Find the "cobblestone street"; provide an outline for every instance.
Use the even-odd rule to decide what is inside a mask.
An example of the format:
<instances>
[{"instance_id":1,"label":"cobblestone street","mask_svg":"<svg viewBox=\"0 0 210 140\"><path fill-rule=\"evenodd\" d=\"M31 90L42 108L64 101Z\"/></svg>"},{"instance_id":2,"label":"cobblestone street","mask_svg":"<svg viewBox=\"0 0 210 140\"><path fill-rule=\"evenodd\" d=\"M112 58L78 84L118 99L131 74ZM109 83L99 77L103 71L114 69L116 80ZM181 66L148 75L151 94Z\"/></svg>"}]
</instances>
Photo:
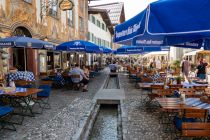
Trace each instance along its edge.
<instances>
[{"instance_id":1,"label":"cobblestone street","mask_svg":"<svg viewBox=\"0 0 210 140\"><path fill-rule=\"evenodd\" d=\"M42 115L37 115L34 117L25 117L23 125L16 125L18 131L14 132L10 131L6 131L0 132L1 137L0 138L2 140L19 140L24 139L41 140L45 139L54 140L69 140L76 133L79 128L83 126L83 121L85 117L89 114L90 110L94 104L92 100L95 94L103 85L106 79L107 75L107 69L105 69L100 75L91 80L89 87L89 92L85 93L80 91L75 91L63 89L53 91L50 100L51 105L51 109L45 110ZM159 122L159 116L158 111L150 111L146 110L145 106L141 104L141 90L135 88L135 83L130 80L126 74L120 72L119 79L121 88L125 90L125 100L123 100L121 106L122 114L123 140L157 140L166 139L166 136L161 129Z\"/></svg>"},{"instance_id":2,"label":"cobblestone street","mask_svg":"<svg viewBox=\"0 0 210 140\"><path fill-rule=\"evenodd\" d=\"M17 140L26 139L41 140L45 139L54 140L52 139L61 140L69 140L76 132L80 124L90 109L92 105L92 99L96 92L100 89L106 78L106 72L101 72L101 74L90 81L89 86L89 90L87 93L85 92L69 90L62 89L58 90L53 90L52 94L50 98L51 109L44 110L42 115L38 114L34 117L25 117L22 125L16 125L17 131L15 132L5 130L0 133L0 140Z\"/></svg>"},{"instance_id":3,"label":"cobblestone street","mask_svg":"<svg viewBox=\"0 0 210 140\"><path fill-rule=\"evenodd\" d=\"M135 86L135 82L129 79L127 75L123 74L121 74L119 78L120 79L121 87L124 88L125 92L125 99L122 105L122 118L123 134L123 138L126 140L154 140L171 139L169 136L169 139L165 133L163 133L162 127L159 122L159 118L160 114L159 114L158 110L154 110L146 109L145 104L144 106L141 102L141 96L142 92L146 92L148 91L143 91L140 89L136 89Z\"/></svg>"}]
</instances>

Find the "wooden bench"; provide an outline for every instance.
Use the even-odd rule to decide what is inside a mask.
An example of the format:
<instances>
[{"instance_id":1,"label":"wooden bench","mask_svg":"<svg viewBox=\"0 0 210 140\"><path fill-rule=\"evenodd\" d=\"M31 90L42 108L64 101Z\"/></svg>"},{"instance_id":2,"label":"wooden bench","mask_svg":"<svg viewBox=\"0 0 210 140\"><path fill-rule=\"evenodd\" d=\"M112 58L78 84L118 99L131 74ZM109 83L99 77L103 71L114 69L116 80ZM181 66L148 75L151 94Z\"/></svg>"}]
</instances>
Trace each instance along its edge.
<instances>
[{"instance_id":1,"label":"wooden bench","mask_svg":"<svg viewBox=\"0 0 210 140\"><path fill-rule=\"evenodd\" d=\"M201 123L196 122L194 123L183 123L182 126L182 137L209 137L210 139L210 123Z\"/></svg>"}]
</instances>

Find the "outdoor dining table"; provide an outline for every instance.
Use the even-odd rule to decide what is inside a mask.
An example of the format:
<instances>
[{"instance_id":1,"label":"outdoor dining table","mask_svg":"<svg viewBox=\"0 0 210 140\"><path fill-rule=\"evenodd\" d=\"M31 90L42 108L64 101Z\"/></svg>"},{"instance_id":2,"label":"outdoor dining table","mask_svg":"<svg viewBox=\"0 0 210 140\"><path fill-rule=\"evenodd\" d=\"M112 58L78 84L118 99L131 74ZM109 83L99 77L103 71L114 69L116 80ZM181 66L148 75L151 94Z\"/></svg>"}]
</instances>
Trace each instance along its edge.
<instances>
[{"instance_id":1,"label":"outdoor dining table","mask_svg":"<svg viewBox=\"0 0 210 140\"><path fill-rule=\"evenodd\" d=\"M184 82L180 83L182 84L184 88L191 88L195 86L206 86L206 87L210 86L209 84L200 84L192 82L193 83ZM151 89L151 86L154 85L164 85L164 83L138 83L139 87L145 89Z\"/></svg>"},{"instance_id":2,"label":"outdoor dining table","mask_svg":"<svg viewBox=\"0 0 210 140\"><path fill-rule=\"evenodd\" d=\"M162 109L167 110L174 110L191 109L208 109L209 111L209 116L210 114L210 104L208 103L203 102L199 99L201 98L186 98L184 102L181 102L180 98L156 98L157 103L158 102Z\"/></svg>"},{"instance_id":3,"label":"outdoor dining table","mask_svg":"<svg viewBox=\"0 0 210 140\"><path fill-rule=\"evenodd\" d=\"M33 99L36 94L41 91L42 91L42 89L32 88L16 88L14 91L6 92L2 90L0 90L0 96L4 96L2 97L5 98L3 97L8 98L10 99L10 103L13 105L17 104L16 103L22 108L22 113L19 115L26 116L32 116L33 118L34 114L34 113L32 109L33 103L34 105ZM29 111L30 114L25 114ZM24 110L26 111L23 112L23 110Z\"/></svg>"},{"instance_id":4,"label":"outdoor dining table","mask_svg":"<svg viewBox=\"0 0 210 140\"><path fill-rule=\"evenodd\" d=\"M25 71L18 71L14 73L11 73L11 72L7 74L7 78L8 82L14 81L17 80L22 80L31 81L35 81L35 78L33 72Z\"/></svg>"}]
</instances>

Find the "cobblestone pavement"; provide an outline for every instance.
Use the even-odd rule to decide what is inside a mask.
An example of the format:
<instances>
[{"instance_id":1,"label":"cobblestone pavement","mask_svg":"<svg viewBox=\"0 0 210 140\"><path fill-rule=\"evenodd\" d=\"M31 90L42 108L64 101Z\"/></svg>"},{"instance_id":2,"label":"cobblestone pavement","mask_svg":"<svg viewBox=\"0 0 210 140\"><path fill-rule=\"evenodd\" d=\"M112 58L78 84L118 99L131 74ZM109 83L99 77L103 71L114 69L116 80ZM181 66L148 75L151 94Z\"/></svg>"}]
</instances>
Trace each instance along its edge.
<instances>
[{"instance_id":1,"label":"cobblestone pavement","mask_svg":"<svg viewBox=\"0 0 210 140\"><path fill-rule=\"evenodd\" d=\"M148 91L143 91L140 89L136 89L135 86L135 82L131 80L129 80L128 76L124 74L119 75L120 81L119 79L122 88L124 88L125 92L125 99L122 104L122 118L123 134L123 138L126 140L160 140L171 139L169 135L166 135L163 131L162 127L159 122L159 115L160 117L159 111L146 109L145 105L141 103L141 96L142 92L146 92Z\"/></svg>"},{"instance_id":2,"label":"cobblestone pavement","mask_svg":"<svg viewBox=\"0 0 210 140\"><path fill-rule=\"evenodd\" d=\"M6 131L0 131L0 140L25 140L30 139L35 140L70 140L71 138L77 131L81 127L81 123L87 115L93 105L93 101L92 100L95 94L102 86L106 79L107 73L107 69L100 74L101 75L96 77L90 82L89 87L89 92L85 93L80 91L64 90L66 89L57 90L53 90L50 100L51 105L51 109L45 110L42 115L37 115L34 117L25 117L24 121L22 125L16 125L17 131L15 132L4 130ZM121 73L119 76L120 87L125 89L125 100L121 103L122 114L123 136L124 140L153 140L172 139L162 131L162 127L159 123L159 114L157 110L148 111L145 107L141 102L141 95L143 91L135 88L135 83L130 81L127 75Z\"/></svg>"},{"instance_id":3,"label":"cobblestone pavement","mask_svg":"<svg viewBox=\"0 0 210 140\"><path fill-rule=\"evenodd\" d=\"M48 139L53 140L53 139L60 140L70 139L76 132L81 122L87 113L90 109L92 105L92 99L97 91L98 91L104 82L106 78L107 74L107 70L101 73L101 74L90 81L89 86L89 91L87 92L76 91L64 89L57 90L53 90L50 99L51 109L44 110L42 115L37 114L35 117L25 117L22 125L16 125L17 131L15 132L6 130L0 131L0 140L21 140L23 139L44 140Z\"/></svg>"}]
</instances>

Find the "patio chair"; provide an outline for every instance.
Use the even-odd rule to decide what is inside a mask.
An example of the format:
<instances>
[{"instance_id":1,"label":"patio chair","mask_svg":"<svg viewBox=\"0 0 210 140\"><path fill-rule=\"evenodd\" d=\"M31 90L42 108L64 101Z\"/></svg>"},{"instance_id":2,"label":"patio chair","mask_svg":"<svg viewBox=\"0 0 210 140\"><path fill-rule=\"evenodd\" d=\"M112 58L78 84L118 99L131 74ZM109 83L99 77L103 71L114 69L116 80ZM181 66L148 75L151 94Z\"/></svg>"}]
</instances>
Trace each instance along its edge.
<instances>
[{"instance_id":1,"label":"patio chair","mask_svg":"<svg viewBox=\"0 0 210 140\"><path fill-rule=\"evenodd\" d=\"M182 94L185 94L186 97L192 97L193 98L200 97L200 95L196 94L196 90L193 88L182 88L180 90L179 88L179 92Z\"/></svg>"},{"instance_id":2,"label":"patio chair","mask_svg":"<svg viewBox=\"0 0 210 140\"><path fill-rule=\"evenodd\" d=\"M205 90L208 86L202 85L198 85L200 86L193 86L193 87L196 91L197 92L201 92L199 93L204 94Z\"/></svg>"},{"instance_id":3,"label":"patio chair","mask_svg":"<svg viewBox=\"0 0 210 140\"><path fill-rule=\"evenodd\" d=\"M195 122L193 123L182 123L182 133L181 137L191 137L196 138L194 137L199 138L197 137L202 138L200 137L206 138L210 138L210 123L205 123Z\"/></svg>"},{"instance_id":4,"label":"patio chair","mask_svg":"<svg viewBox=\"0 0 210 140\"><path fill-rule=\"evenodd\" d=\"M204 94L208 96L210 96L210 88L205 88L205 93Z\"/></svg>"},{"instance_id":5,"label":"patio chair","mask_svg":"<svg viewBox=\"0 0 210 140\"><path fill-rule=\"evenodd\" d=\"M11 118L11 116L14 110L12 107L2 106L0 104L0 127L1 125L0 131L2 129L6 129L16 131L16 129L14 125L14 124L9 121ZM11 126L12 128L7 127L7 126Z\"/></svg>"},{"instance_id":6,"label":"patio chair","mask_svg":"<svg viewBox=\"0 0 210 140\"><path fill-rule=\"evenodd\" d=\"M35 98L35 102L38 103L41 109L41 114L43 111L43 109L49 109L51 108L49 102L49 98L51 93L51 89L50 85L41 85L40 84L39 89L42 89L42 91L38 93L37 92L37 97Z\"/></svg>"},{"instance_id":7,"label":"patio chair","mask_svg":"<svg viewBox=\"0 0 210 140\"><path fill-rule=\"evenodd\" d=\"M16 87L28 88L32 88L33 86L33 82L24 80L16 80L15 82L14 80Z\"/></svg>"},{"instance_id":8,"label":"patio chair","mask_svg":"<svg viewBox=\"0 0 210 140\"><path fill-rule=\"evenodd\" d=\"M174 119L175 128L180 131L182 131L182 126L183 126L182 124L186 122L194 123L197 122L206 122L207 120L208 114L208 110L206 109L196 109L190 108L188 109L184 109L179 112L179 116L178 114Z\"/></svg>"}]
</instances>

